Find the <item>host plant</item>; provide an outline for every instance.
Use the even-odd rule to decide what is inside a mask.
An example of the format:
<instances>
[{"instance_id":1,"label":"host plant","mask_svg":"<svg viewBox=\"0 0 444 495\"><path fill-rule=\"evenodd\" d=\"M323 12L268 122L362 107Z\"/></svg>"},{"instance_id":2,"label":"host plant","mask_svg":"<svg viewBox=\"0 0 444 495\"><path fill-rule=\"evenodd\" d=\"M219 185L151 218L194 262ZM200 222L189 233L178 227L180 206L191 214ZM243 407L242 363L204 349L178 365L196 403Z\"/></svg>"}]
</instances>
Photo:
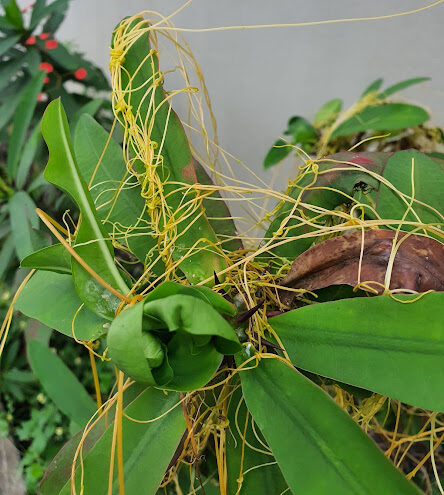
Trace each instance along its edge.
<instances>
[{"instance_id":1,"label":"host plant","mask_svg":"<svg viewBox=\"0 0 444 495\"><path fill-rule=\"evenodd\" d=\"M204 130L200 97L191 86L187 63L200 73L189 49L169 26L137 16L123 20L114 32L111 51L112 101L116 122L123 129L123 147L89 115L79 118L72 143L69 124L60 99L49 104L41 126L50 155L44 178L68 194L79 208L79 221L62 226L40 209L36 212L57 242L24 258L21 266L32 269L19 289L2 327L2 343L6 338L14 308L88 347L100 360L112 360L117 382L109 397L101 396L96 372L96 404L53 352L37 341L30 342L28 353L32 368L55 403L70 417L78 432L55 457L40 487L41 494L161 494L165 493L250 494L414 494L440 487L438 467L443 412L444 330L440 321L444 272L442 239L444 162L411 149L395 153L345 152L313 160L308 157L285 193L237 180L229 165L222 167L213 157L228 158ZM169 72L159 70L159 34L174 45L187 88L166 92L163 83ZM238 232L227 205L240 200L257 215L248 227ZM180 121L170 102L180 92L190 99L190 114L202 127ZM202 131L205 152L191 147L185 131ZM408 452L415 441L430 444L430 452L420 460ZM269 224L261 240L251 235L252 228ZM259 202L274 199L274 210L265 213ZM409 425L399 424L400 412L408 409ZM96 341L106 341L106 351L96 347ZM430 472L421 468L430 461Z\"/></svg>"}]
</instances>

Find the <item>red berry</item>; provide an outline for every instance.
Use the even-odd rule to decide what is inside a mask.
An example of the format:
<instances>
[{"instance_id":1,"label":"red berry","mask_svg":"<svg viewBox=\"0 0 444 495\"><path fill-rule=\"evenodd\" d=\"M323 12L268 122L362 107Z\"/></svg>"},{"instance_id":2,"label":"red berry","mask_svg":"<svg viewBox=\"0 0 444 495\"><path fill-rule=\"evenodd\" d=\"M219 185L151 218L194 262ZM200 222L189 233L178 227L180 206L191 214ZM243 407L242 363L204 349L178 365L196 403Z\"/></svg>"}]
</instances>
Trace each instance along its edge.
<instances>
[{"instance_id":1,"label":"red berry","mask_svg":"<svg viewBox=\"0 0 444 495\"><path fill-rule=\"evenodd\" d=\"M50 33L41 33L39 37L41 40L45 40L49 38L50 37Z\"/></svg>"},{"instance_id":2,"label":"red berry","mask_svg":"<svg viewBox=\"0 0 444 495\"><path fill-rule=\"evenodd\" d=\"M40 102L45 101L46 99L46 95L43 93L39 93L39 95L37 97L37 101Z\"/></svg>"},{"instance_id":3,"label":"red berry","mask_svg":"<svg viewBox=\"0 0 444 495\"><path fill-rule=\"evenodd\" d=\"M25 45L34 45L36 43L36 39L35 36L31 36L25 41Z\"/></svg>"},{"instance_id":4,"label":"red berry","mask_svg":"<svg viewBox=\"0 0 444 495\"><path fill-rule=\"evenodd\" d=\"M44 79L44 84L48 84L50 81L50 79L47 75Z\"/></svg>"},{"instance_id":5,"label":"red berry","mask_svg":"<svg viewBox=\"0 0 444 495\"><path fill-rule=\"evenodd\" d=\"M46 49L49 50L54 49L58 47L58 42L55 40L47 40L45 44Z\"/></svg>"},{"instance_id":6,"label":"red berry","mask_svg":"<svg viewBox=\"0 0 444 495\"><path fill-rule=\"evenodd\" d=\"M86 69L82 68L80 68L75 71L74 75L77 80L84 80L87 76L88 73L87 73Z\"/></svg>"},{"instance_id":7,"label":"red berry","mask_svg":"<svg viewBox=\"0 0 444 495\"><path fill-rule=\"evenodd\" d=\"M53 72L54 68L53 67L50 63L46 62L44 62L40 64L40 70L43 70L48 74L52 72Z\"/></svg>"}]
</instances>

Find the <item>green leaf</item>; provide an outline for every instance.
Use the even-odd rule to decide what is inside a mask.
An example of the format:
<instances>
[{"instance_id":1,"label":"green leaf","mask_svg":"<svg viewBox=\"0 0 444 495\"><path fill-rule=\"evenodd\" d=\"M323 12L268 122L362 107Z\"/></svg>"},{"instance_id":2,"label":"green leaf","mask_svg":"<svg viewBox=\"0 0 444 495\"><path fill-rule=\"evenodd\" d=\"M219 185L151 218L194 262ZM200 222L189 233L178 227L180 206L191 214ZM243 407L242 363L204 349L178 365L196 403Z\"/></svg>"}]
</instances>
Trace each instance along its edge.
<instances>
[{"instance_id":1,"label":"green leaf","mask_svg":"<svg viewBox=\"0 0 444 495\"><path fill-rule=\"evenodd\" d=\"M10 263L14 256L15 252L15 245L13 236L9 235L6 239L1 248L0 253L0 279L3 279L5 271L6 271Z\"/></svg>"},{"instance_id":2,"label":"green leaf","mask_svg":"<svg viewBox=\"0 0 444 495\"><path fill-rule=\"evenodd\" d=\"M419 77L417 78L413 78L402 81L389 87L383 91L378 95L378 98L384 99L393 94L409 87L431 79L428 77Z\"/></svg>"},{"instance_id":3,"label":"green leaf","mask_svg":"<svg viewBox=\"0 0 444 495\"><path fill-rule=\"evenodd\" d=\"M77 129L77 125L81 116L85 114L93 117L106 102L107 101L103 99L97 98L93 99L81 107L74 115L72 119L71 126L73 130Z\"/></svg>"},{"instance_id":4,"label":"green leaf","mask_svg":"<svg viewBox=\"0 0 444 495\"><path fill-rule=\"evenodd\" d=\"M263 165L265 169L266 169L280 162L289 155L293 148L290 143L282 139L278 139L273 145L271 149L270 149L265 157Z\"/></svg>"},{"instance_id":5,"label":"green leaf","mask_svg":"<svg viewBox=\"0 0 444 495\"><path fill-rule=\"evenodd\" d=\"M388 161L384 171L384 178L390 182L396 189L410 197L412 196L412 171L413 169L414 201L412 208L406 216L404 221L418 221L418 216L421 223L443 223L444 207L443 195L444 187L444 163L433 159L415 150L406 150L394 154ZM383 183L381 183L376 202L376 210L381 218L387 218L401 220L408 208L409 200L405 203L397 193ZM401 230L413 230L411 226L403 225ZM430 207L424 206L417 202L423 202ZM438 213L434 212L431 208L435 209Z\"/></svg>"},{"instance_id":6,"label":"green leaf","mask_svg":"<svg viewBox=\"0 0 444 495\"><path fill-rule=\"evenodd\" d=\"M26 138L28 128L31 122L37 102L37 98L43 86L43 81L46 76L44 71L39 71L33 78L24 92L21 100L16 110L13 123L13 130L10 138L8 150L8 174L10 178L14 178L19 164L21 151Z\"/></svg>"},{"instance_id":7,"label":"green leaf","mask_svg":"<svg viewBox=\"0 0 444 495\"><path fill-rule=\"evenodd\" d=\"M36 0L33 6L31 16L29 27L29 30L32 31L36 28L39 22L45 17L46 13L46 0Z\"/></svg>"},{"instance_id":8,"label":"green leaf","mask_svg":"<svg viewBox=\"0 0 444 495\"><path fill-rule=\"evenodd\" d=\"M39 146L41 142L41 135L40 124L37 124L24 144L19 163L15 177L15 184L17 189L22 189L24 186L27 179L29 170L32 164Z\"/></svg>"},{"instance_id":9,"label":"green leaf","mask_svg":"<svg viewBox=\"0 0 444 495\"><path fill-rule=\"evenodd\" d=\"M20 78L11 85L14 91L13 94L9 95L3 102L0 107L0 131L7 125L14 114L17 107L22 98L28 82L26 78Z\"/></svg>"},{"instance_id":10,"label":"green leaf","mask_svg":"<svg viewBox=\"0 0 444 495\"><path fill-rule=\"evenodd\" d=\"M45 391L58 408L73 421L82 426L86 424L96 411L96 407L93 401L76 377L57 355L48 347L36 340L30 340L27 345L28 357L33 371L39 380Z\"/></svg>"},{"instance_id":11,"label":"green leaf","mask_svg":"<svg viewBox=\"0 0 444 495\"><path fill-rule=\"evenodd\" d=\"M303 145L308 144L312 144L316 141L317 135L316 131L312 125L308 121L302 117L298 116L293 116L295 117L290 118L287 125L288 127L284 134L291 135L290 140L292 144L299 144Z\"/></svg>"},{"instance_id":12,"label":"green leaf","mask_svg":"<svg viewBox=\"0 0 444 495\"><path fill-rule=\"evenodd\" d=\"M2 0L4 10L5 14L5 18L15 27L19 29L23 29L23 19L22 14L15 0Z\"/></svg>"},{"instance_id":13,"label":"green leaf","mask_svg":"<svg viewBox=\"0 0 444 495\"><path fill-rule=\"evenodd\" d=\"M429 119L429 115L423 108L412 105L400 103L389 103L377 106L371 106L367 107L363 110L338 126L333 132L330 139L346 136L360 132L371 130L388 131L417 126L423 123Z\"/></svg>"},{"instance_id":14,"label":"green leaf","mask_svg":"<svg viewBox=\"0 0 444 495\"><path fill-rule=\"evenodd\" d=\"M0 57L2 56L11 48L17 43L21 36L19 35L13 35L15 36L10 36L3 38L0 39Z\"/></svg>"},{"instance_id":15,"label":"green leaf","mask_svg":"<svg viewBox=\"0 0 444 495\"><path fill-rule=\"evenodd\" d=\"M105 332L104 325L105 321L83 306L76 292L70 275L55 273L44 271L39 271L34 275L21 292L16 302L15 307L28 317L36 319L42 323L68 336L73 338L73 325L76 339L86 341L96 339Z\"/></svg>"},{"instance_id":16,"label":"green leaf","mask_svg":"<svg viewBox=\"0 0 444 495\"><path fill-rule=\"evenodd\" d=\"M154 494L172 457L186 426L181 407L174 407L179 401L178 394L164 392L148 387L124 409L122 423L125 494ZM83 451L83 484L86 495L107 495L110 458L114 424L112 422L103 433L96 427L89 436ZM68 445L69 451L65 456L63 449L51 464L40 489L46 495L71 495L71 483L70 479L72 459L78 439L76 437L76 442ZM77 490L81 489L81 470L78 462L75 477ZM114 470L113 495L118 495L117 465ZM142 421L141 423L133 422L131 418ZM152 422L144 423L142 422L158 418ZM103 419L99 426L103 427Z\"/></svg>"},{"instance_id":17,"label":"green leaf","mask_svg":"<svg viewBox=\"0 0 444 495\"><path fill-rule=\"evenodd\" d=\"M316 114L315 116L314 123L315 126L320 127L327 125L335 118L342 108L342 100L338 99L333 99L324 104Z\"/></svg>"},{"instance_id":18,"label":"green leaf","mask_svg":"<svg viewBox=\"0 0 444 495\"><path fill-rule=\"evenodd\" d=\"M152 230L149 223L145 202L141 195L141 186L134 179L128 182L128 176L121 148L114 139L110 139L105 153L102 159L100 166L96 169L109 137L108 133L89 115L83 115L79 120L75 133L75 153L78 160L79 169L85 182L89 184L94 173L94 178L89 189L97 210L97 214L103 223L104 227L109 234L114 234L119 242L124 245L138 258L145 264L148 254L157 256L157 243L151 234ZM159 275L165 271L159 262L156 269Z\"/></svg>"},{"instance_id":19,"label":"green leaf","mask_svg":"<svg viewBox=\"0 0 444 495\"><path fill-rule=\"evenodd\" d=\"M216 190L202 201L209 222L217 236L223 248L230 252L243 248L242 240L238 236L235 224L226 202L222 200L222 195ZM214 185L213 181L203 166L196 160L194 160L196 175L197 179L200 184L210 185Z\"/></svg>"},{"instance_id":20,"label":"green leaf","mask_svg":"<svg viewBox=\"0 0 444 495\"><path fill-rule=\"evenodd\" d=\"M82 220L76 236L76 251L89 266L103 279L115 289L125 294L129 291L115 264L111 242L107 240L107 234L99 220L86 184L81 176L77 165L72 147L67 119L60 100L55 100L47 107L42 122L42 133L48 146L50 155L45 171L44 178L69 194L79 207L82 216ZM100 285L78 262L72 259L72 272L75 287L82 301L95 313L105 318L113 319L119 300Z\"/></svg>"},{"instance_id":21,"label":"green leaf","mask_svg":"<svg viewBox=\"0 0 444 495\"><path fill-rule=\"evenodd\" d=\"M71 256L62 244L57 244L55 245L49 246L32 253L21 260L20 266L22 267L55 272L56 273L71 274Z\"/></svg>"},{"instance_id":22,"label":"green leaf","mask_svg":"<svg viewBox=\"0 0 444 495\"><path fill-rule=\"evenodd\" d=\"M265 441L261 432L249 413L247 418L247 409L240 387L232 394L229 404L227 415L230 428L226 438L226 453L227 471L228 493L233 494L237 493L238 487L238 480L242 480L240 492L241 495L278 494L284 493L291 495L291 492L287 491L287 484L272 453L266 454ZM244 447L243 442L244 435L246 440ZM260 443L256 435L261 439ZM244 455L242 460L242 449Z\"/></svg>"},{"instance_id":23,"label":"green leaf","mask_svg":"<svg viewBox=\"0 0 444 495\"><path fill-rule=\"evenodd\" d=\"M195 192L184 193L175 183L193 184L197 182L196 174L189 144L180 120L165 99L165 92L161 82L152 88L150 94L146 94L148 88L147 83L160 76L158 58L154 50L150 53L150 45L146 33L142 33L126 51L121 70L122 89L126 89L123 98L128 110L132 110L135 121L141 128L145 128L147 122L153 119L150 140L158 144L162 159L162 166L156 169L165 184L163 188L165 200L172 212L173 220L178 220L184 212L183 205L192 200ZM213 272L219 272L227 266L221 253L217 252L211 244L217 242L217 238L201 208L197 208L185 221L181 221L177 227L178 236L172 255L175 261L180 261L196 243L200 251L187 257L179 266L192 284L214 277ZM145 165L137 158L132 165L135 169L141 171L145 170ZM156 109L154 119L152 109Z\"/></svg>"},{"instance_id":24,"label":"green leaf","mask_svg":"<svg viewBox=\"0 0 444 495\"><path fill-rule=\"evenodd\" d=\"M107 341L109 349L109 355L116 365L137 381L161 387L170 390L187 391L197 389L209 381L219 366L224 353L231 354L237 352L240 348L235 332L216 309L199 297L179 293L168 295L169 289L175 290L169 284L164 293L157 293L120 313L112 323L108 333Z\"/></svg>"},{"instance_id":25,"label":"green leaf","mask_svg":"<svg viewBox=\"0 0 444 495\"><path fill-rule=\"evenodd\" d=\"M361 98L369 94L370 93L375 92L379 90L383 82L383 80L384 79L380 78L374 81L367 87L363 93L362 92Z\"/></svg>"},{"instance_id":26,"label":"green leaf","mask_svg":"<svg viewBox=\"0 0 444 495\"><path fill-rule=\"evenodd\" d=\"M33 201L27 193L19 190L9 201L9 205L12 233L18 258L21 259L47 244L38 233L39 223L39 219L35 212L36 207Z\"/></svg>"},{"instance_id":27,"label":"green leaf","mask_svg":"<svg viewBox=\"0 0 444 495\"><path fill-rule=\"evenodd\" d=\"M387 296L349 299L307 306L270 319L269 322L281 339L294 365L308 371L382 394L425 409L444 411L444 400L441 392L444 369L444 329L440 320L441 306L444 302L444 293L430 293L422 297L419 301L402 304ZM418 296L396 296L407 301Z\"/></svg>"},{"instance_id":28,"label":"green leaf","mask_svg":"<svg viewBox=\"0 0 444 495\"><path fill-rule=\"evenodd\" d=\"M392 495L419 495L419 491L400 473L348 415L338 407L328 395L298 372L281 362L273 359L262 359L257 368L241 373L242 386L248 408L265 437L278 462L280 468L288 484L294 493L309 495L327 494L332 495L354 495L358 494L379 495L386 493ZM266 405L272 403L272 412Z\"/></svg>"},{"instance_id":29,"label":"green leaf","mask_svg":"<svg viewBox=\"0 0 444 495\"><path fill-rule=\"evenodd\" d=\"M3 91L7 87L9 82L16 76L19 69L31 60L31 56L30 52L26 52L26 53L18 55L5 62L2 62L0 70L0 91Z\"/></svg>"}]
</instances>

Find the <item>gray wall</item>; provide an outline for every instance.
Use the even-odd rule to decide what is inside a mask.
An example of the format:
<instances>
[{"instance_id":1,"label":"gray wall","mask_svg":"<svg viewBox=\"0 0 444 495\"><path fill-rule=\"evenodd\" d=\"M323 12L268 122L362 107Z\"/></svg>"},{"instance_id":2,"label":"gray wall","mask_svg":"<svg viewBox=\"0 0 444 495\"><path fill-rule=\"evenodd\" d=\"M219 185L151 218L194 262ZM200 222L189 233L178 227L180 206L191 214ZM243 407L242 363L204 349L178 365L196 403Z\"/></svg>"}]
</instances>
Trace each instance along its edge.
<instances>
[{"instance_id":1,"label":"gray wall","mask_svg":"<svg viewBox=\"0 0 444 495\"><path fill-rule=\"evenodd\" d=\"M312 117L321 104L331 98L340 97L350 104L371 80L381 76L389 83L414 76L431 76L431 81L404 92L402 97L425 105L432 111L434 123L444 124L444 92L443 45L444 4L418 14L386 20L308 27L198 33L187 33L186 38L203 69L218 123L221 145L256 171L261 170L262 158L277 135L281 133L288 117L293 114ZM203 27L238 24L269 24L388 14L421 7L432 2L428 0L197 0L173 20L177 27ZM106 69L108 64L108 46L112 29L121 18L144 9L155 10L167 15L184 2L176 0L72 0L71 10L60 33L60 39L75 39L79 48Z\"/></svg>"}]
</instances>

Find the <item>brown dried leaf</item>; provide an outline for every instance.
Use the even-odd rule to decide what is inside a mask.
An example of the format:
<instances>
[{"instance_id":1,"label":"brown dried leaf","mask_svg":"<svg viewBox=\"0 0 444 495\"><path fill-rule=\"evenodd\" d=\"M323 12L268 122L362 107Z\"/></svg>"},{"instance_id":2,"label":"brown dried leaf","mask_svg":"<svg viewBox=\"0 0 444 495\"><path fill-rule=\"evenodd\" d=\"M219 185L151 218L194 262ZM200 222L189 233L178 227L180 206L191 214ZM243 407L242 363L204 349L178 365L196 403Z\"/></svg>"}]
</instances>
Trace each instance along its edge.
<instances>
[{"instance_id":1,"label":"brown dried leaf","mask_svg":"<svg viewBox=\"0 0 444 495\"><path fill-rule=\"evenodd\" d=\"M359 262L361 257L362 235L361 231L336 237L322 242L309 249L295 259L289 272L281 281L282 286L312 290L324 288L333 285L349 285L354 287L360 282L366 282L381 295L385 276L396 233L390 230L366 230L364 234L364 244L359 278ZM394 262L390 282L390 289L408 289L420 292L429 290L444 291L444 244L432 238L399 232L396 244L399 245ZM282 289L281 298L285 304L291 304L296 294Z\"/></svg>"}]
</instances>

